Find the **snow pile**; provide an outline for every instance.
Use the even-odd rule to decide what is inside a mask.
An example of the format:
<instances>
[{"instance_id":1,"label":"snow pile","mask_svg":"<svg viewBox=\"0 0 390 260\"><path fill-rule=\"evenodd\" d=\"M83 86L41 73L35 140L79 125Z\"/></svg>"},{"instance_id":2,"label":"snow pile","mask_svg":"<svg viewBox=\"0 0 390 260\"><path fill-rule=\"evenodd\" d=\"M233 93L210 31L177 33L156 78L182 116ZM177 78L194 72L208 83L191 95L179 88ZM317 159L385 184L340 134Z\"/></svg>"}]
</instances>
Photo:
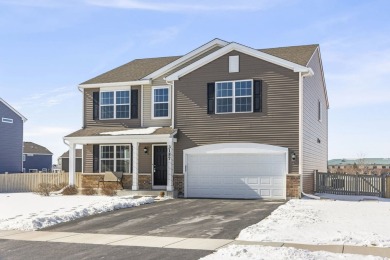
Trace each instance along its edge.
<instances>
[{"instance_id":1,"label":"snow pile","mask_svg":"<svg viewBox=\"0 0 390 260\"><path fill-rule=\"evenodd\" d=\"M156 130L162 128L160 127L150 127L146 128L132 129L119 131L105 132L99 134L104 135L111 135L115 136L120 135L136 135L151 134L155 132Z\"/></svg>"},{"instance_id":2,"label":"snow pile","mask_svg":"<svg viewBox=\"0 0 390 260\"><path fill-rule=\"evenodd\" d=\"M339 254L322 251L313 252L305 250L286 247L277 247L238 245L232 245L221 249L216 252L201 259L202 260L218 260L222 259L227 260L273 260L301 259L310 260L319 260L317 259L330 260L374 260L387 259L382 257L345 254Z\"/></svg>"},{"instance_id":3,"label":"snow pile","mask_svg":"<svg viewBox=\"0 0 390 260\"><path fill-rule=\"evenodd\" d=\"M290 242L308 244L340 244L353 245L390 247L390 226L387 221L390 215L390 203L382 201L343 201L321 200L303 200L291 200L278 208L267 218L256 224L248 227L241 231L237 240L259 241Z\"/></svg>"},{"instance_id":4,"label":"snow pile","mask_svg":"<svg viewBox=\"0 0 390 260\"><path fill-rule=\"evenodd\" d=\"M0 194L0 230L35 230L84 217L114 210L133 207L154 202L153 198L143 197L138 199L134 199L130 196L122 197L88 196L53 196L47 197L41 196L31 193L14 193L12 194Z\"/></svg>"}]
</instances>

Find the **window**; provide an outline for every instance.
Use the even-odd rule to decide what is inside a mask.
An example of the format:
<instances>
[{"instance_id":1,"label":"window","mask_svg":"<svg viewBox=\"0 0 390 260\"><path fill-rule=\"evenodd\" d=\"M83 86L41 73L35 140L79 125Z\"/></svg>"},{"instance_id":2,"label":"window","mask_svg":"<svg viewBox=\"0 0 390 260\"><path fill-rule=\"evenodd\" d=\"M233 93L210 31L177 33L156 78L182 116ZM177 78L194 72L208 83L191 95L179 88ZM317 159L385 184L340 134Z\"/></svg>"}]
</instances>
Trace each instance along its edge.
<instances>
[{"instance_id":1,"label":"window","mask_svg":"<svg viewBox=\"0 0 390 260\"><path fill-rule=\"evenodd\" d=\"M229 73L239 72L239 56L229 56Z\"/></svg>"},{"instance_id":2,"label":"window","mask_svg":"<svg viewBox=\"0 0 390 260\"><path fill-rule=\"evenodd\" d=\"M3 116L2 121L4 123L13 123L13 119L8 118L4 118Z\"/></svg>"},{"instance_id":3,"label":"window","mask_svg":"<svg viewBox=\"0 0 390 260\"><path fill-rule=\"evenodd\" d=\"M318 121L322 121L322 108L321 101L318 101Z\"/></svg>"},{"instance_id":4,"label":"window","mask_svg":"<svg viewBox=\"0 0 390 260\"><path fill-rule=\"evenodd\" d=\"M253 112L253 80L244 80L242 81L234 81L220 82L216 82L216 113L232 113Z\"/></svg>"},{"instance_id":5,"label":"window","mask_svg":"<svg viewBox=\"0 0 390 260\"><path fill-rule=\"evenodd\" d=\"M152 117L157 119L161 119L166 118L164 119L170 118L169 104L170 98L170 90L168 86L164 86L162 87L153 87L152 92Z\"/></svg>"},{"instance_id":6,"label":"window","mask_svg":"<svg viewBox=\"0 0 390 260\"><path fill-rule=\"evenodd\" d=\"M130 172L130 145L100 145L100 166L101 172L110 171L115 172L117 171L126 173Z\"/></svg>"},{"instance_id":7,"label":"window","mask_svg":"<svg viewBox=\"0 0 390 260\"><path fill-rule=\"evenodd\" d=\"M23 153L22 158L23 162L26 161L26 155L24 154Z\"/></svg>"},{"instance_id":8,"label":"window","mask_svg":"<svg viewBox=\"0 0 390 260\"><path fill-rule=\"evenodd\" d=\"M119 91L100 92L100 119L126 119L130 118L130 91L123 90Z\"/></svg>"}]
</instances>

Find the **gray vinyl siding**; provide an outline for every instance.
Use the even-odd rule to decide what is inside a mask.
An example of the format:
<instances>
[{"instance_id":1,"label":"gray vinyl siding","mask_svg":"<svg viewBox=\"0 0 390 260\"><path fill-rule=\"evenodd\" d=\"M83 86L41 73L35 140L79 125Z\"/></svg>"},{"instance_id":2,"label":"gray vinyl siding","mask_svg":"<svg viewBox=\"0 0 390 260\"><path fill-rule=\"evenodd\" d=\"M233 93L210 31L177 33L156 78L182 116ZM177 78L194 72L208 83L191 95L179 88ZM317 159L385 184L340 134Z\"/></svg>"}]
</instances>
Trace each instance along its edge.
<instances>
[{"instance_id":1,"label":"gray vinyl siding","mask_svg":"<svg viewBox=\"0 0 390 260\"><path fill-rule=\"evenodd\" d=\"M0 164L0 173L8 172L11 173L20 173L22 170L22 164L23 142L23 121L19 115L18 115L8 107L1 102L0 103ZM13 123L3 123L2 120L3 117L13 119Z\"/></svg>"},{"instance_id":2,"label":"gray vinyl siding","mask_svg":"<svg viewBox=\"0 0 390 260\"><path fill-rule=\"evenodd\" d=\"M289 152L299 153L299 74L287 69L236 51L233 51L221 57L186 75L175 82L175 127L179 130L177 136L178 141L175 145L175 173L183 173L183 150L201 145L230 142L249 142L279 146L289 148ZM257 113L217 114L207 115L207 83L211 82L241 79L261 79L263 83L263 112ZM230 55L240 55L240 72L234 73L228 73L228 60ZM298 165L299 157L293 165L290 161L289 173L298 173Z\"/></svg>"},{"instance_id":3,"label":"gray vinyl siding","mask_svg":"<svg viewBox=\"0 0 390 260\"><path fill-rule=\"evenodd\" d=\"M152 119L152 86L148 85L144 85L143 88L143 127L158 127L171 126L172 120L170 119ZM161 84L163 85L167 85L166 82L165 84Z\"/></svg>"},{"instance_id":4,"label":"gray vinyl siding","mask_svg":"<svg viewBox=\"0 0 390 260\"><path fill-rule=\"evenodd\" d=\"M83 172L86 173L93 173L93 144L88 144L83 146L83 159L84 157L83 164Z\"/></svg>"},{"instance_id":5,"label":"gray vinyl siding","mask_svg":"<svg viewBox=\"0 0 390 260\"><path fill-rule=\"evenodd\" d=\"M316 170L323 172L327 172L328 148L328 111L326 101L323 79L319 54L317 49L308 65L313 70L314 75L311 77L304 78L303 83L303 177L303 191L307 193L313 193L314 185L314 178L313 171ZM318 121L318 101L320 101L322 106L322 120ZM317 143L317 137L321 142Z\"/></svg>"},{"instance_id":6,"label":"gray vinyl siding","mask_svg":"<svg viewBox=\"0 0 390 260\"><path fill-rule=\"evenodd\" d=\"M141 86L132 86L131 89L138 89L138 119L124 119L102 120L93 120L93 92L99 92L99 88L84 89L84 127L122 127L136 128L141 127Z\"/></svg>"}]
</instances>

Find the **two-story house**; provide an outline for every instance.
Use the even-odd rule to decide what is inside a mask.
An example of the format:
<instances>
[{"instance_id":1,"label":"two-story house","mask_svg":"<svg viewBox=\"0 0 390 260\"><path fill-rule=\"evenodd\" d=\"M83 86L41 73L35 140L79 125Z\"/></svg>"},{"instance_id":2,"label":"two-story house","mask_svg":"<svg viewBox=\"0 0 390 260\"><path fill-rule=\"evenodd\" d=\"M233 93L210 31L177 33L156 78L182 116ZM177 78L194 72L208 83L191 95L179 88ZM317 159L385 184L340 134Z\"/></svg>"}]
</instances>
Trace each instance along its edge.
<instances>
[{"instance_id":1,"label":"two-story house","mask_svg":"<svg viewBox=\"0 0 390 260\"><path fill-rule=\"evenodd\" d=\"M70 183L74 183L74 158L76 145L83 145L84 157L83 173L87 175L109 171L126 172L127 180L124 185L132 190L155 189L177 190L186 197L251 198L274 198L299 197L301 192L312 193L314 185L313 170L326 171L328 142L327 125L328 102L319 45L311 45L263 49L255 49L236 43L215 39L183 56L137 59L78 85L84 96L83 128L63 138L70 146L69 161Z\"/></svg>"},{"instance_id":2,"label":"two-story house","mask_svg":"<svg viewBox=\"0 0 390 260\"><path fill-rule=\"evenodd\" d=\"M52 157L53 153L49 151L46 147L40 145L32 142L24 142L23 147L23 172L50 172L52 169Z\"/></svg>"},{"instance_id":3,"label":"two-story house","mask_svg":"<svg viewBox=\"0 0 390 260\"><path fill-rule=\"evenodd\" d=\"M14 173L18 173L22 172L22 164L23 142L23 124L27 119L15 109L0 97L0 163L0 174L5 172Z\"/></svg>"}]
</instances>

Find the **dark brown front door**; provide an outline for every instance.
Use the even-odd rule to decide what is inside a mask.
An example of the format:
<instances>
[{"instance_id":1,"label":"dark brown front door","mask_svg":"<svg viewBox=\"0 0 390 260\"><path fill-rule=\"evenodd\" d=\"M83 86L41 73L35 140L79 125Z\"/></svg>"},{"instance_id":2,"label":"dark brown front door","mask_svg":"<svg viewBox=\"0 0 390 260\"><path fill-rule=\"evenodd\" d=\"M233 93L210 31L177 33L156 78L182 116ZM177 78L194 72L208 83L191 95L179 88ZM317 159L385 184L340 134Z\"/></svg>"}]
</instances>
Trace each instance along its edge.
<instances>
[{"instance_id":1,"label":"dark brown front door","mask_svg":"<svg viewBox=\"0 0 390 260\"><path fill-rule=\"evenodd\" d=\"M154 167L153 165L154 171L154 183L153 181L154 186L166 186L167 184L167 147L165 146L154 146Z\"/></svg>"}]
</instances>

